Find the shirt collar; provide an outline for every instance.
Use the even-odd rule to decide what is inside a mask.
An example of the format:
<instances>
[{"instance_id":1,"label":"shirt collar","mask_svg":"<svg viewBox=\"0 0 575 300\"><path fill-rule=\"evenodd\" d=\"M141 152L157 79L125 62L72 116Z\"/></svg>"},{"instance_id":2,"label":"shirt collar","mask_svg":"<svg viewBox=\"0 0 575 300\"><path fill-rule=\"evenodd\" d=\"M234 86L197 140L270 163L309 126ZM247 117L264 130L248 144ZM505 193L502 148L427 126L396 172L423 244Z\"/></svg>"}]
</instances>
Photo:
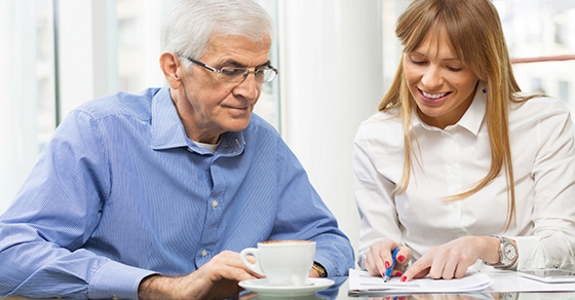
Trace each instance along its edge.
<instances>
[{"instance_id":1,"label":"shirt collar","mask_svg":"<svg viewBox=\"0 0 575 300\"><path fill-rule=\"evenodd\" d=\"M185 130L178 115L177 111L173 102L169 91L169 87L165 86L153 97L152 102L151 139L151 148L157 150L181 147L187 147L186 136Z\"/></svg>"},{"instance_id":2,"label":"shirt collar","mask_svg":"<svg viewBox=\"0 0 575 300\"><path fill-rule=\"evenodd\" d=\"M195 152L202 154L212 154L210 150L206 148L197 146L194 142L189 143L186 134L184 127L180 119L175 106L173 102L169 91L169 87L165 86L152 98L151 145L152 149L158 150L182 147L186 147ZM221 143L218 148L217 152L221 151L228 155L236 155L242 152L245 145L245 143L242 131L237 132L227 132L223 134Z\"/></svg>"},{"instance_id":3,"label":"shirt collar","mask_svg":"<svg viewBox=\"0 0 575 300\"><path fill-rule=\"evenodd\" d=\"M478 134L484 119L486 111L486 104L487 90L485 82L479 81L472 103L460 120L455 124L446 127L446 130L459 126L465 128L474 135ZM412 113L412 128L421 127L430 130L441 130L435 127L430 126L421 121L415 109Z\"/></svg>"}]
</instances>

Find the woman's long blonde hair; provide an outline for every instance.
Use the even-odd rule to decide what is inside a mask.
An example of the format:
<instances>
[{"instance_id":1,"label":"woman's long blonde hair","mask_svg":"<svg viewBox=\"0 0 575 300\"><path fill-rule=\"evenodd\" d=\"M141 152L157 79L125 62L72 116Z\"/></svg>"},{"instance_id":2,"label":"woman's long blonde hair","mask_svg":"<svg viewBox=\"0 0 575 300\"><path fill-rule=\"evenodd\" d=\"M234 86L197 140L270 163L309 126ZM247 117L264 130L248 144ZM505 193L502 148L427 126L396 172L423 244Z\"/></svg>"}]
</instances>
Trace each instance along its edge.
<instances>
[{"instance_id":1,"label":"woman's long blonde hair","mask_svg":"<svg viewBox=\"0 0 575 300\"><path fill-rule=\"evenodd\" d=\"M507 181L509 206L505 229L508 229L515 215L515 194L511 152L510 148L508 123L509 103L524 101L532 97L519 97L516 92L521 92L514 76L500 20L496 9L489 0L414 0L399 18L396 29L396 35L402 43L404 53L409 53L419 47L431 31L445 30L452 50L462 63L473 70L480 80L487 83L486 119L491 149L492 162L489 171L484 178L475 183L469 190L455 195L449 196L448 200L461 200L481 190L504 169ZM414 144L415 137L411 132L411 115L416 106L405 79L402 59L391 86L378 106L379 111L398 110L403 121L404 133L404 155L405 159L402 179L396 190L400 193L406 192L412 166L411 153L415 155Z\"/></svg>"}]
</instances>

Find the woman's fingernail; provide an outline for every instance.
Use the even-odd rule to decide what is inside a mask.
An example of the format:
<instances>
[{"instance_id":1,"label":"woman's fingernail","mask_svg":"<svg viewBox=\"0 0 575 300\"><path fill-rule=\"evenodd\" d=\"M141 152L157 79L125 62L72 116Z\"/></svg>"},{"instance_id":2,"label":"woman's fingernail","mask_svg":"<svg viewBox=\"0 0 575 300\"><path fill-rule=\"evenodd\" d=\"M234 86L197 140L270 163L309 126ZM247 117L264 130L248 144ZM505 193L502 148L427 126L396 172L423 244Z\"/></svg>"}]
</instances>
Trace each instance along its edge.
<instances>
[{"instance_id":1,"label":"woman's fingernail","mask_svg":"<svg viewBox=\"0 0 575 300\"><path fill-rule=\"evenodd\" d=\"M400 281L403 282L405 282L407 279L407 277L405 276L403 276Z\"/></svg>"},{"instance_id":2,"label":"woman's fingernail","mask_svg":"<svg viewBox=\"0 0 575 300\"><path fill-rule=\"evenodd\" d=\"M385 267L386 269L390 267L391 266L389 262L387 260L385 263Z\"/></svg>"},{"instance_id":3,"label":"woman's fingernail","mask_svg":"<svg viewBox=\"0 0 575 300\"><path fill-rule=\"evenodd\" d=\"M402 255L401 255L397 257L397 259L399 262L403 262L405 259L406 258Z\"/></svg>"},{"instance_id":4,"label":"woman's fingernail","mask_svg":"<svg viewBox=\"0 0 575 300\"><path fill-rule=\"evenodd\" d=\"M398 277L402 275L402 272L398 271L393 275L397 277Z\"/></svg>"}]
</instances>

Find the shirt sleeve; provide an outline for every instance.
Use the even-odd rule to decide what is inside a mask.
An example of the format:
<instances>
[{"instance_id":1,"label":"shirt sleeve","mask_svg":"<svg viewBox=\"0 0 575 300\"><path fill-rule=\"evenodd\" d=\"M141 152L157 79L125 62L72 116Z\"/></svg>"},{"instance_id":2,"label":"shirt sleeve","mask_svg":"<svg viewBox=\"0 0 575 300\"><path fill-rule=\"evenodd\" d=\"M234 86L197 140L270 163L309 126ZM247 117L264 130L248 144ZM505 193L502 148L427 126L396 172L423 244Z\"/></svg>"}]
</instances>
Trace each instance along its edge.
<instances>
[{"instance_id":1,"label":"shirt sleeve","mask_svg":"<svg viewBox=\"0 0 575 300\"><path fill-rule=\"evenodd\" d=\"M321 264L326 269L328 277L346 276L350 268L354 267L354 256L353 249L347 236L340 230L336 219L312 186L303 167L285 143L277 136L278 152L278 162L277 171L279 192L278 209L275 223L269 238L274 239L308 239L316 242L316 254L315 261Z\"/></svg>"},{"instance_id":2,"label":"shirt sleeve","mask_svg":"<svg viewBox=\"0 0 575 300\"><path fill-rule=\"evenodd\" d=\"M353 157L354 187L355 198L361 221L359 237L359 244L358 265L364 270L364 265L365 255L371 245L384 237L389 238L397 242L401 242L402 237L395 205L392 195L395 188L395 184L380 174L375 165L374 153L371 149L371 145L369 141L365 136L367 123L363 123L359 128L354 141ZM377 159L385 159L382 156Z\"/></svg>"},{"instance_id":3,"label":"shirt sleeve","mask_svg":"<svg viewBox=\"0 0 575 300\"><path fill-rule=\"evenodd\" d=\"M557 101L548 106L548 111L534 128L533 140L538 142L539 149L536 155L532 174L535 186L535 204L533 211L534 236L514 236L518 244L519 258L516 268L553 267L573 269L575 261L575 164L574 133L572 119L566 107Z\"/></svg>"},{"instance_id":4,"label":"shirt sleeve","mask_svg":"<svg viewBox=\"0 0 575 300\"><path fill-rule=\"evenodd\" d=\"M97 226L103 205L109 191L109 186L106 151L98 130L98 124L86 113L75 111L65 119L55 132L53 137L40 156L38 162L18 193L12 205L0 218L0 292L1 296L20 295L31 297L49 298L57 296L69 298L109 298L115 295L121 298L136 299L140 280L152 272L113 262L109 259L81 248Z\"/></svg>"}]
</instances>

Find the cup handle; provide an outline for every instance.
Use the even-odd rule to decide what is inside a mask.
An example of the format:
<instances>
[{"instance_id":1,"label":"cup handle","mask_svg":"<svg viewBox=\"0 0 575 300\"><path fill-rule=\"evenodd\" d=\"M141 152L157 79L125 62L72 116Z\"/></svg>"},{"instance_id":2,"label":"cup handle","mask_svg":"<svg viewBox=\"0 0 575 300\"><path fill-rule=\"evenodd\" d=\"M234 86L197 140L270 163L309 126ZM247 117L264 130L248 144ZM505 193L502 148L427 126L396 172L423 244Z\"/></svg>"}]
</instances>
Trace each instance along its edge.
<instances>
[{"instance_id":1,"label":"cup handle","mask_svg":"<svg viewBox=\"0 0 575 300\"><path fill-rule=\"evenodd\" d=\"M258 249L254 248L246 248L240 252L240 258L243 264L249 269L261 275L264 275L264 273L259 262L258 255ZM254 257L256 261L253 263L249 262L247 258L248 254Z\"/></svg>"}]
</instances>

